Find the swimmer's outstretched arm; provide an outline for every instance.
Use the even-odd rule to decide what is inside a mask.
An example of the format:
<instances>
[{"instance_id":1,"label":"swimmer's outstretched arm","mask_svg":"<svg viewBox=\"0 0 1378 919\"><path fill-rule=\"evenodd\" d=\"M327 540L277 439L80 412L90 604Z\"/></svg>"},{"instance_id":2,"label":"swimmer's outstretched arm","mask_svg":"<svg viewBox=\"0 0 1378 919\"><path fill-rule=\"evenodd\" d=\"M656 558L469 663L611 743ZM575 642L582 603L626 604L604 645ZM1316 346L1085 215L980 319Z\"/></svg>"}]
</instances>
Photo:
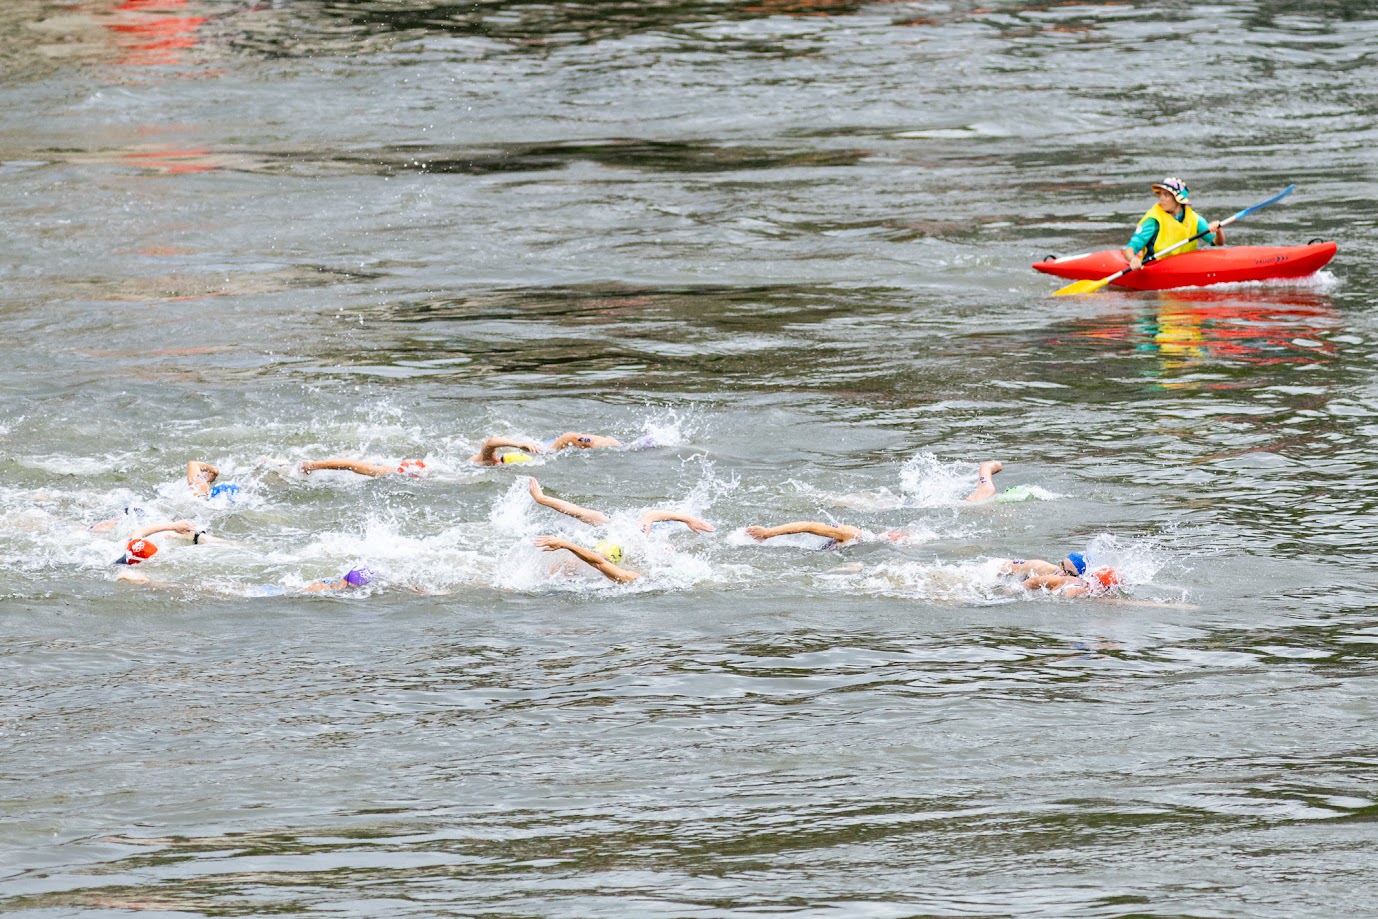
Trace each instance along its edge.
<instances>
[{"instance_id":1,"label":"swimmer's outstretched arm","mask_svg":"<svg viewBox=\"0 0 1378 919\"><path fill-rule=\"evenodd\" d=\"M353 472L364 476L379 477L389 475L397 471L396 467L340 458L331 458L322 460L311 460L303 461L299 466L300 471L304 474L322 470L337 470Z\"/></svg>"},{"instance_id":2,"label":"swimmer's outstretched arm","mask_svg":"<svg viewBox=\"0 0 1378 919\"><path fill-rule=\"evenodd\" d=\"M210 535L206 530L197 528L196 524L189 520L182 520L173 522L153 524L134 530L131 534L130 539L144 539L161 532L173 533L191 538L194 544L201 545L211 544L234 545L243 545L237 542Z\"/></svg>"},{"instance_id":3,"label":"swimmer's outstretched arm","mask_svg":"<svg viewBox=\"0 0 1378 919\"><path fill-rule=\"evenodd\" d=\"M531 496L536 503L594 526L600 525L607 522L610 518L606 515L598 511L582 507L573 503L545 495L536 479L532 477L529 484L529 489Z\"/></svg>"},{"instance_id":4,"label":"swimmer's outstretched arm","mask_svg":"<svg viewBox=\"0 0 1378 919\"><path fill-rule=\"evenodd\" d=\"M617 583L629 583L639 578L639 573L619 567L600 554L568 541L554 537L544 536L535 538L533 544L547 551L568 550L581 560L597 570L607 578Z\"/></svg>"},{"instance_id":5,"label":"swimmer's outstretched arm","mask_svg":"<svg viewBox=\"0 0 1378 919\"><path fill-rule=\"evenodd\" d=\"M994 496L996 492L993 482L994 475L1002 470L1003 466L999 461L990 460L980 463L978 474L978 484L976 489L963 500L970 502L987 499Z\"/></svg>"},{"instance_id":6,"label":"swimmer's outstretched arm","mask_svg":"<svg viewBox=\"0 0 1378 919\"><path fill-rule=\"evenodd\" d=\"M152 535L163 532L169 532L192 537L197 531L196 525L190 520L177 521L152 524L133 530L130 536L131 540L145 539Z\"/></svg>"},{"instance_id":7,"label":"swimmer's outstretched arm","mask_svg":"<svg viewBox=\"0 0 1378 919\"><path fill-rule=\"evenodd\" d=\"M194 493L203 497L209 496L210 487L219 474L219 470L214 466L208 463L193 460L188 462L186 476L188 485Z\"/></svg>"},{"instance_id":8,"label":"swimmer's outstretched arm","mask_svg":"<svg viewBox=\"0 0 1378 919\"><path fill-rule=\"evenodd\" d=\"M1045 575L1060 574L1062 570L1060 565L1037 559L1027 560L1004 560L998 572L1003 575L1011 575L1021 577L1028 577L1036 575Z\"/></svg>"},{"instance_id":9,"label":"swimmer's outstretched arm","mask_svg":"<svg viewBox=\"0 0 1378 919\"><path fill-rule=\"evenodd\" d=\"M484 441L478 454L471 457L471 461L479 465L500 465L496 452L503 449L514 449L521 450L534 454L546 452L542 446L533 442L497 436L493 436Z\"/></svg>"},{"instance_id":10,"label":"swimmer's outstretched arm","mask_svg":"<svg viewBox=\"0 0 1378 919\"><path fill-rule=\"evenodd\" d=\"M771 527L753 526L747 527L745 531L751 538L760 541L778 536L804 533L816 535L835 540L840 543L850 542L861 537L863 531L856 527L848 525L835 526L816 521L797 521Z\"/></svg>"},{"instance_id":11,"label":"swimmer's outstretched arm","mask_svg":"<svg viewBox=\"0 0 1378 919\"><path fill-rule=\"evenodd\" d=\"M684 524L696 533L714 532L715 528L711 523L690 515L668 510L647 510L640 516L640 525L643 531L648 534L655 523L662 522L679 522Z\"/></svg>"},{"instance_id":12,"label":"swimmer's outstretched arm","mask_svg":"<svg viewBox=\"0 0 1378 919\"><path fill-rule=\"evenodd\" d=\"M587 448L600 448L621 446L621 442L611 437L574 432L567 432L555 438L550 447L551 451L559 451L568 447Z\"/></svg>"}]
</instances>

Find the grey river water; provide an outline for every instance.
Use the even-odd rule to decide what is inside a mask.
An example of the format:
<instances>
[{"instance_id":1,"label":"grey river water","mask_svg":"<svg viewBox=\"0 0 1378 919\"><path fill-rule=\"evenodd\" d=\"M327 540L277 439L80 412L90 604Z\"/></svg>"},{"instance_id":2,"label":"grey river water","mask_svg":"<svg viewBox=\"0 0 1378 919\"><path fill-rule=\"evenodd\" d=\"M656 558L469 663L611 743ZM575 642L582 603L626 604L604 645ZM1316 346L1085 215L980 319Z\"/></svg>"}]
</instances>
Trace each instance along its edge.
<instances>
[{"instance_id":1,"label":"grey river water","mask_svg":"<svg viewBox=\"0 0 1378 919\"><path fill-rule=\"evenodd\" d=\"M5 0L0 18L0 912L32 917L183 916L1378 916L1378 520L1378 235L1378 2L1065 3L730 0L439 3L435 0ZM1338 241L1336 260L1302 281L1058 299L1034 260L1121 245L1167 174L1185 177L1203 214L1219 219L1296 183L1295 194L1229 229L1236 245ZM532 539L555 534L590 546L606 533L531 504L529 475L553 495L608 512L636 583L556 575ZM1079 548L1126 578L1117 602L1029 594L996 574L1001 557L1057 558ZM547 439L575 429L650 447L567 452L524 465L479 468L468 460L487 434ZM187 519L230 543L196 547L162 535L143 586L116 580L113 558L142 519ZM823 551L813 536L753 543L744 528L803 518L908 535ZM298 472L297 461L330 456L428 465L421 479ZM1029 501L967 504L978 462L991 457ZM215 462L238 497L195 500L182 479L188 459ZM715 532L636 527L646 506L707 517ZM359 591L301 591L362 563L378 577Z\"/></svg>"}]
</instances>

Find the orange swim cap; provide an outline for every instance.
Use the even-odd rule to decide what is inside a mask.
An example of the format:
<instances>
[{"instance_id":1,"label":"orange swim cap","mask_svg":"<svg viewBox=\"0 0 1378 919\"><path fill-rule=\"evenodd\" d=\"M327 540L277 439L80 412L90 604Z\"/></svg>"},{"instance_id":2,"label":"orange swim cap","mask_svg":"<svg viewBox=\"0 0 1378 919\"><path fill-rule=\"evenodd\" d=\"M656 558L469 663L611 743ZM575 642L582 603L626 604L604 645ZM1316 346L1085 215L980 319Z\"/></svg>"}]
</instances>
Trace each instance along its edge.
<instances>
[{"instance_id":1,"label":"orange swim cap","mask_svg":"<svg viewBox=\"0 0 1378 919\"><path fill-rule=\"evenodd\" d=\"M144 539L133 539L128 542L125 555L118 563L133 565L137 564L152 557L159 550L154 543Z\"/></svg>"},{"instance_id":2,"label":"orange swim cap","mask_svg":"<svg viewBox=\"0 0 1378 919\"><path fill-rule=\"evenodd\" d=\"M1122 582L1118 574L1113 568L1107 567L1101 567L1092 572L1089 577L1100 590L1109 591L1121 585Z\"/></svg>"},{"instance_id":3,"label":"orange swim cap","mask_svg":"<svg viewBox=\"0 0 1378 919\"><path fill-rule=\"evenodd\" d=\"M425 474L426 467L424 462L420 460L404 460L397 469L398 473L408 475L414 477L420 477Z\"/></svg>"}]
</instances>

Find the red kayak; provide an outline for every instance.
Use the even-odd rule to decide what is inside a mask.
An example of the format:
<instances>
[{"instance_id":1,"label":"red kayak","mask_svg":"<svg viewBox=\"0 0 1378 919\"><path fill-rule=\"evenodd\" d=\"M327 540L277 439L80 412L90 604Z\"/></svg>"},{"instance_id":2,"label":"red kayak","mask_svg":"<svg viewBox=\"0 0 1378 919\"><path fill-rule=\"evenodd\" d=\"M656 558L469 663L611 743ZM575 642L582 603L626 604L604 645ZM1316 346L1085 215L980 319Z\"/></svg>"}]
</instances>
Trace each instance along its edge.
<instances>
[{"instance_id":1,"label":"red kayak","mask_svg":"<svg viewBox=\"0 0 1378 919\"><path fill-rule=\"evenodd\" d=\"M1112 286L1138 290L1159 290L1182 287L1197 287L1227 283L1303 277L1314 273L1326 265L1336 253L1337 244L1333 242L1319 242L1308 245L1275 247L1248 246L1205 248L1146 264L1140 270L1131 272L1112 282ZM1129 266L1122 250L1114 249L1078 256L1051 259L1033 264L1035 270L1070 280L1101 280Z\"/></svg>"}]
</instances>

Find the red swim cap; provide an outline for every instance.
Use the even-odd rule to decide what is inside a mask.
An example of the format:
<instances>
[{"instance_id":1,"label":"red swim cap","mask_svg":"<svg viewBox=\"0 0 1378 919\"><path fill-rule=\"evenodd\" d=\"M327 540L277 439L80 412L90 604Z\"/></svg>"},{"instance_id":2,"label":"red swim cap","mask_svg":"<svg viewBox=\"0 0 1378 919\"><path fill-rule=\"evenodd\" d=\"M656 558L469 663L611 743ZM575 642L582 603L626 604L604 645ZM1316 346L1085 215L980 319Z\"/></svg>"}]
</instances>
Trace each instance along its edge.
<instances>
[{"instance_id":1,"label":"red swim cap","mask_svg":"<svg viewBox=\"0 0 1378 919\"><path fill-rule=\"evenodd\" d=\"M413 477L420 477L424 474L426 467L424 462L420 460L411 460L409 459L402 462L397 469L398 473L409 475Z\"/></svg>"},{"instance_id":2,"label":"red swim cap","mask_svg":"<svg viewBox=\"0 0 1378 919\"><path fill-rule=\"evenodd\" d=\"M126 554L122 560L124 564L132 565L137 564L152 557L159 550L154 543L144 539L133 539L126 545Z\"/></svg>"},{"instance_id":3,"label":"red swim cap","mask_svg":"<svg viewBox=\"0 0 1378 919\"><path fill-rule=\"evenodd\" d=\"M1113 568L1107 567L1101 567L1092 572L1088 577L1098 586L1100 590L1108 591L1120 586L1122 582L1118 574Z\"/></svg>"}]
</instances>

